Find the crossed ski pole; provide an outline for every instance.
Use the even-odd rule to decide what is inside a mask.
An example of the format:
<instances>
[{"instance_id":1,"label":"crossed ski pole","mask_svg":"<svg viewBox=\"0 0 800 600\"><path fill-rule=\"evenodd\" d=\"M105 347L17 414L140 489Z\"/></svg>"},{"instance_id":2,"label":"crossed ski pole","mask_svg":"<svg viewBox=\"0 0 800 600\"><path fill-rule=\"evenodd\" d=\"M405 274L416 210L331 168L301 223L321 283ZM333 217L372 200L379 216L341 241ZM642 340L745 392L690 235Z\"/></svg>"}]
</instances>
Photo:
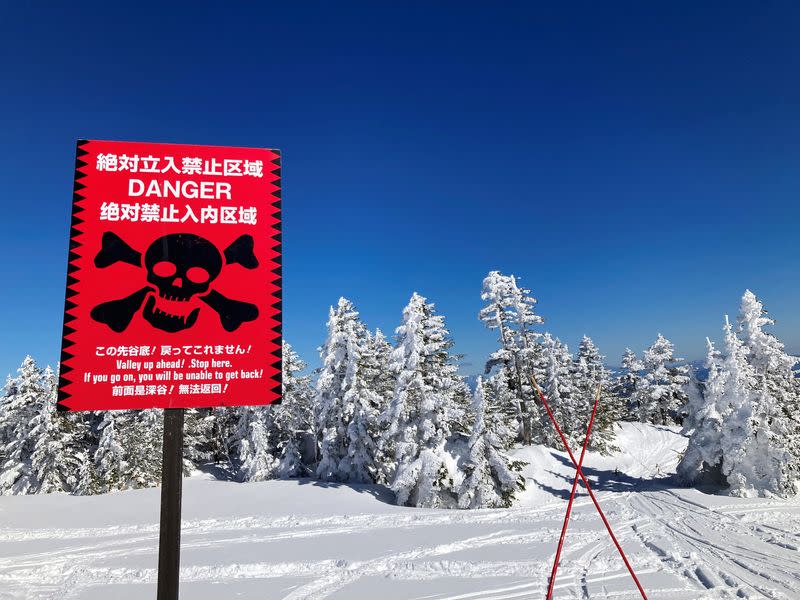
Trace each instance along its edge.
<instances>
[{"instance_id":1,"label":"crossed ski pole","mask_svg":"<svg viewBox=\"0 0 800 600\"><path fill-rule=\"evenodd\" d=\"M602 384L598 384L597 390L585 438L578 463L578 468L574 477L557 549L551 573L546 600L551 600L560 559L561 554L570 517L579 478L579 471L582 467L583 462L590 437L599 400L602 387Z\"/></svg>"},{"instance_id":2,"label":"crossed ski pole","mask_svg":"<svg viewBox=\"0 0 800 600\"><path fill-rule=\"evenodd\" d=\"M537 393L573 464L577 468L559 542L548 588L547 600L551 600L554 584L572 505L577 488L578 477L582 481L594 505L626 567L637 587L643 599L647 600L646 594L614 533L591 488L589 483L582 470L582 464L590 436L601 390L599 385L595 398L594 404L581 454L580 461L576 460L568 442L559 425L545 397L537 383L532 373L528 373L530 381Z\"/></svg>"}]
</instances>

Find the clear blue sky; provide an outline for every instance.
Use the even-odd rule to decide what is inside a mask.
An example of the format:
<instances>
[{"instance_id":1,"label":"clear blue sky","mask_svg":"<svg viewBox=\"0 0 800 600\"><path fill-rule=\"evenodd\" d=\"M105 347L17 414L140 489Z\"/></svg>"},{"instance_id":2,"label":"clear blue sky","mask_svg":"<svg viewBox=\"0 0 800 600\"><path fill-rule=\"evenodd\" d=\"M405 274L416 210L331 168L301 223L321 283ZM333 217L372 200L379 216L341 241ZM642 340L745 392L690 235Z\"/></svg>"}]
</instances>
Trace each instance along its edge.
<instances>
[{"instance_id":1,"label":"clear blue sky","mask_svg":"<svg viewBox=\"0 0 800 600\"><path fill-rule=\"evenodd\" d=\"M779 321L775 330L794 352L800 352L800 235L800 9L793 3L571 3L564 11L531 3L359 3L38 3L17 3L5 7L0 29L2 69L0 174L4 220L0 240L0 373L12 371L27 352L50 364L58 357L75 138L92 138L278 147L284 151L285 336L313 364L329 307L342 294L355 301L368 325L392 332L411 293L416 290L438 303L466 360L465 373L479 372L496 339L476 318L482 277L492 268L519 275L533 289L548 329L574 347L583 333L591 335L614 364L626 345L641 352L660 331L675 342L682 357L701 358L705 335L718 337L724 312L735 314L743 289L752 287Z\"/></svg>"}]
</instances>

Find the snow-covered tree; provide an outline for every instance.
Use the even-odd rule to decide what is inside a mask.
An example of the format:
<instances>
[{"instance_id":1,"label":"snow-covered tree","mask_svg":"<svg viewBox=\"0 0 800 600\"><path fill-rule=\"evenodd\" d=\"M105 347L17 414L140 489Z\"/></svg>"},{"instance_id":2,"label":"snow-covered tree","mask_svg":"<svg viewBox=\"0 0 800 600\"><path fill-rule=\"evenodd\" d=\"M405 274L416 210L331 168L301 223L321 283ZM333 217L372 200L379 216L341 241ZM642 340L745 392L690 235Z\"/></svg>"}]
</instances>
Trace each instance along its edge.
<instances>
[{"instance_id":1,"label":"snow-covered tree","mask_svg":"<svg viewBox=\"0 0 800 600\"><path fill-rule=\"evenodd\" d=\"M635 392L640 373L644 368L643 364L638 358L635 352L628 348L626 348L621 360L620 370L613 384L612 388L614 394L625 408L625 414L622 416L627 420L639 420L639 409L638 405L634 405L635 399Z\"/></svg>"},{"instance_id":2,"label":"snow-covered tree","mask_svg":"<svg viewBox=\"0 0 800 600\"><path fill-rule=\"evenodd\" d=\"M796 449L792 444L793 421L780 405L781 396L776 394L768 381L766 365L775 363L763 359L769 355L759 329L767 322L757 323L762 318L760 306L754 310L753 298L746 292L739 322L739 331L747 342L741 340L727 318L724 327L724 348L720 354L715 353L710 343L706 365L710 372L703 388L702 403L695 401L690 406L690 421L695 425L685 454L678 468L678 473L685 481L693 482L711 474L726 482L732 495L746 496L758 494L787 496L798 493L798 467ZM781 346L774 338L768 342L772 350Z\"/></svg>"},{"instance_id":3,"label":"snow-covered tree","mask_svg":"<svg viewBox=\"0 0 800 600\"><path fill-rule=\"evenodd\" d=\"M0 400L0 471L5 463L6 455L6 447L12 437L13 432L12 423L13 419L9 415L7 411L12 399L16 397L18 393L17 384L17 379L8 374L3 389L3 394Z\"/></svg>"},{"instance_id":4,"label":"snow-covered tree","mask_svg":"<svg viewBox=\"0 0 800 600\"><path fill-rule=\"evenodd\" d=\"M544 320L534 312L536 301L531 295L531 291L518 285L516 278L512 275L504 275L497 271L491 271L484 280L481 297L485 304L478 317L491 329L498 329L500 348L491 355L486 367L487 375L496 365L507 372L505 379L509 385L520 428L523 443L530 444L533 440L533 427L539 418L535 395L529 384L529 375L534 371L540 349L537 341L540 335L532 329Z\"/></svg>"},{"instance_id":5,"label":"snow-covered tree","mask_svg":"<svg viewBox=\"0 0 800 600\"><path fill-rule=\"evenodd\" d=\"M236 474L239 466L238 460L239 438L241 431L240 427L243 407L213 407L206 416L203 428L208 434L207 446L201 446L203 452L209 456L211 461L232 474Z\"/></svg>"},{"instance_id":6,"label":"snow-covered tree","mask_svg":"<svg viewBox=\"0 0 800 600\"><path fill-rule=\"evenodd\" d=\"M465 472L465 476L458 490L458 507L464 509L510 507L516 492L524 489L524 479L519 473L521 463L510 460L503 452L502 443L491 429L491 424L487 423L486 412L485 385L480 377L477 382L472 404L472 416L474 420L470 437L467 446L467 453L461 464Z\"/></svg>"},{"instance_id":7,"label":"snow-covered tree","mask_svg":"<svg viewBox=\"0 0 800 600\"><path fill-rule=\"evenodd\" d=\"M274 418L278 464L277 469L277 476L283 478L304 476L310 472L310 467L304 460L303 446L313 435L313 411L312 407L313 389L310 382L310 377L299 375L307 366L288 343L283 341L282 382L282 403L274 409Z\"/></svg>"},{"instance_id":8,"label":"snow-covered tree","mask_svg":"<svg viewBox=\"0 0 800 600\"><path fill-rule=\"evenodd\" d=\"M78 492L85 463L89 463L91 450L88 425L82 413L58 413L56 409L58 375L48 366L44 373L44 385L45 397L40 409L31 422L31 432L34 442L34 447L31 459L31 469L33 477L38 482L38 488L34 491L43 493L60 492Z\"/></svg>"},{"instance_id":9,"label":"snow-covered tree","mask_svg":"<svg viewBox=\"0 0 800 600\"><path fill-rule=\"evenodd\" d=\"M381 416L385 413L391 401L396 383L395 375L391 368L391 356L393 348L379 328L374 335L370 337L369 350L362 361L361 369L368 389L373 393L373 408L370 426L375 442L374 449L374 462L375 466L374 479L376 483L386 484L393 479L395 470L394 449L386 441L385 433L386 423L381 420Z\"/></svg>"},{"instance_id":10,"label":"snow-covered tree","mask_svg":"<svg viewBox=\"0 0 800 600\"><path fill-rule=\"evenodd\" d=\"M127 426L131 419L130 411L107 411L103 420L100 424L100 436L94 458L95 467L94 476L96 480L93 491L98 493L125 488L127 468L128 469L125 453L124 442L125 435L120 430Z\"/></svg>"},{"instance_id":11,"label":"snow-covered tree","mask_svg":"<svg viewBox=\"0 0 800 600\"><path fill-rule=\"evenodd\" d=\"M273 406L247 406L240 411L240 420L235 437L238 450L238 476L241 481L263 481L277 477L278 461L275 457L276 452L273 439Z\"/></svg>"},{"instance_id":12,"label":"snow-covered tree","mask_svg":"<svg viewBox=\"0 0 800 600\"><path fill-rule=\"evenodd\" d=\"M674 356L674 345L659 333L656 341L645 351L643 362L644 372L636 384L634 395L634 403L638 405L640 421L663 425L678 424L682 421L680 410L686 403L685 387L688 381L688 366L674 364L682 360Z\"/></svg>"},{"instance_id":13,"label":"snow-covered tree","mask_svg":"<svg viewBox=\"0 0 800 600\"><path fill-rule=\"evenodd\" d=\"M184 440L183 447L184 469L185 474L189 474L192 470L213 460L212 440L213 436L213 409L185 409L184 418Z\"/></svg>"},{"instance_id":14,"label":"snow-covered tree","mask_svg":"<svg viewBox=\"0 0 800 600\"><path fill-rule=\"evenodd\" d=\"M398 344L392 355L391 367L397 378L393 397L383 419L388 424L386 436L395 450L396 472L390 486L395 493L398 505L448 508L456 507L461 476L455 460L448 447L452 418L458 411L456 395L463 393L464 385L457 373L457 366L449 352L452 344L442 316L434 314L434 305L415 292L403 312L403 324L397 328Z\"/></svg>"},{"instance_id":15,"label":"snow-covered tree","mask_svg":"<svg viewBox=\"0 0 800 600\"><path fill-rule=\"evenodd\" d=\"M677 468L678 477L688 483L706 479L714 481L721 481L722 454L721 437L723 414L719 411L724 409L724 398L728 373L722 369L722 357L707 337L707 354L704 365L707 370L706 380L702 388L695 388L688 394L686 426L691 427L691 436L685 452Z\"/></svg>"},{"instance_id":16,"label":"snow-covered tree","mask_svg":"<svg viewBox=\"0 0 800 600\"><path fill-rule=\"evenodd\" d=\"M573 424L580 418L576 411L575 401L574 397L577 392L573 386L572 359L567 346L549 333L545 333L542 338L542 350L539 363L542 374L539 378L539 384L556 420L568 438L574 428ZM542 410L539 415L539 421L534 429L536 433L535 441L554 448L563 449L563 444L546 411Z\"/></svg>"},{"instance_id":17,"label":"snow-covered tree","mask_svg":"<svg viewBox=\"0 0 800 600\"><path fill-rule=\"evenodd\" d=\"M484 389L487 407L486 413L495 423L495 433L504 448L510 448L519 437L520 424L517 418L516 405L512 390L507 380L509 373L506 369L500 369L486 381Z\"/></svg>"},{"instance_id":18,"label":"snow-covered tree","mask_svg":"<svg viewBox=\"0 0 800 600\"><path fill-rule=\"evenodd\" d=\"M136 410L107 411L100 426L100 438L94 456L95 470L99 488L103 491L152 487L158 485L161 479L161 448L163 437L163 411L153 409Z\"/></svg>"},{"instance_id":19,"label":"snow-covered tree","mask_svg":"<svg viewBox=\"0 0 800 600\"><path fill-rule=\"evenodd\" d=\"M755 373L747 360L749 352L737 336L726 315L724 330L725 336L725 352L722 363L722 368L725 374L725 383L720 410L723 417L721 425L720 439L722 459L722 472L731 487L733 493L739 494L748 486L742 470L747 469L748 457L748 441L755 435L753 413L755 396L754 389L756 384Z\"/></svg>"},{"instance_id":20,"label":"snow-covered tree","mask_svg":"<svg viewBox=\"0 0 800 600\"><path fill-rule=\"evenodd\" d=\"M138 488L151 487L159 485L161 481L161 470L163 435L163 410L157 409L135 410L134 427L128 432L128 459L131 470L130 475L131 487Z\"/></svg>"},{"instance_id":21,"label":"snow-covered tree","mask_svg":"<svg viewBox=\"0 0 800 600\"><path fill-rule=\"evenodd\" d=\"M689 378L685 390L687 398L686 402L680 411L684 416L682 424L682 434L690 434L701 425L704 412L705 402L705 392L706 382L702 380L696 368L690 368L689 373ZM706 338L707 346L707 354L704 366L707 372L706 378L712 376L711 370L717 366L719 355L710 339Z\"/></svg>"},{"instance_id":22,"label":"snow-covered tree","mask_svg":"<svg viewBox=\"0 0 800 600\"><path fill-rule=\"evenodd\" d=\"M340 472L346 481L362 483L383 482L386 474L380 442L381 435L379 417L386 407L389 399L384 384L385 376L381 369L386 369L385 357L386 345L382 335L377 339L368 332L366 338L361 339L361 347L357 350L358 358L352 386L345 394L345 400L352 405L352 417L347 428L347 455L340 464Z\"/></svg>"},{"instance_id":23,"label":"snow-covered tree","mask_svg":"<svg viewBox=\"0 0 800 600\"><path fill-rule=\"evenodd\" d=\"M798 362L798 358L787 353L783 343L763 328L774 324L760 300L749 289L742 296L738 320L738 331L744 345L749 350L748 359L758 380L757 389L760 400L758 414L760 419L767 419L771 431L779 436L772 444L784 444L791 454L783 466L780 494L795 494L794 481L800 485L800 380L795 375L794 369Z\"/></svg>"},{"instance_id":24,"label":"snow-covered tree","mask_svg":"<svg viewBox=\"0 0 800 600\"><path fill-rule=\"evenodd\" d=\"M7 385L7 395L0 409L0 434L2 434L4 462L0 467L0 494L19 494L34 493L40 486L32 467L32 457L35 447L35 440L32 432L36 424L34 419L42 410L47 398L47 392L43 378L43 373L31 356L27 356L18 370L18 375L11 385Z\"/></svg>"},{"instance_id":25,"label":"snow-covered tree","mask_svg":"<svg viewBox=\"0 0 800 600\"><path fill-rule=\"evenodd\" d=\"M572 375L574 391L571 397L571 418L568 430L572 447L582 445L594 403L598 386L600 386L601 393L590 440L590 447L601 452L608 452L613 449L614 424L622 418L623 411L618 398L613 395L610 382L610 375L604 364L603 357L590 337L584 335L581 341L572 366Z\"/></svg>"},{"instance_id":26,"label":"snow-covered tree","mask_svg":"<svg viewBox=\"0 0 800 600\"><path fill-rule=\"evenodd\" d=\"M317 383L316 404L316 424L320 450L320 459L316 471L317 477L325 480L362 482L374 481L377 471L374 461L375 453L375 440L372 436L379 398L368 388L366 379L361 371L362 355L367 354L370 341L366 328L360 320L352 302L342 297L336 309L331 308L328 324L328 337L321 350L322 365Z\"/></svg>"}]
</instances>

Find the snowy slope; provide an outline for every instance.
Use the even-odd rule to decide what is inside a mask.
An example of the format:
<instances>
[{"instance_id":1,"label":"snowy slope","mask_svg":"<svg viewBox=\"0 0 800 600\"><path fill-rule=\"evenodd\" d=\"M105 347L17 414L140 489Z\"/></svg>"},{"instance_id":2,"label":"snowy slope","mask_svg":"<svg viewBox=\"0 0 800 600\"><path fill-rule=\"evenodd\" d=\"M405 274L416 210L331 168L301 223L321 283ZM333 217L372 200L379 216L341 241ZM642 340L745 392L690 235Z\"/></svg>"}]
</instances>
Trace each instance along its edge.
<instances>
[{"instance_id":1,"label":"snowy slope","mask_svg":"<svg viewBox=\"0 0 800 600\"><path fill-rule=\"evenodd\" d=\"M299 600L303 599L458 600L542 599L573 473L563 454L535 446L517 451L518 457L530 462L525 472L529 486L516 508L508 510L438 511L395 507L385 489L366 486L337 486L308 480L239 484L198 477L184 481L182 599L194 600L238 598ZM800 599L800 502L729 498L674 487L670 478L686 440L671 429L624 423L616 440L622 451L612 458L588 454L585 467L605 510L651 599L746 598ZM154 597L159 490L142 490L95 497L44 496L0 498L0 599L35 598L137 599ZM639 598L589 499L581 494L577 501L557 584L556 598Z\"/></svg>"}]
</instances>

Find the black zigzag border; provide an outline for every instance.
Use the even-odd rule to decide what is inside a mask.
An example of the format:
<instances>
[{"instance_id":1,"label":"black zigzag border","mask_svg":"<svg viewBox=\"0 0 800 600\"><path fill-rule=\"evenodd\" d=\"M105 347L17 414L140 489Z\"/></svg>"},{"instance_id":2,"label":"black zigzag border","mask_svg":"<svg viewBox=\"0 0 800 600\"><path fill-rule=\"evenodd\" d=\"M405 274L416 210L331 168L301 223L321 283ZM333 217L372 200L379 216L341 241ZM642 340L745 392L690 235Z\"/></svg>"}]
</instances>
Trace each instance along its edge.
<instances>
[{"instance_id":1,"label":"black zigzag border","mask_svg":"<svg viewBox=\"0 0 800 600\"><path fill-rule=\"evenodd\" d=\"M74 185L67 267L65 301L62 336L57 403L57 411L66 412L72 409L64 402L72 396L63 388L73 382L65 376L73 369L66 363L75 356L67 350L75 343L68 337L76 331L69 325L76 317L70 311L77 307L73 299L78 293L74 286L78 281L75 274L80 270L75 261L79 258L76 251L82 244L75 239L82 232L76 227L84 221L78 215L85 210L79 203L86 198L80 193L86 186L79 181L87 175L81 169L89 164L81 159L89 153L83 148L90 140L77 140L75 166Z\"/></svg>"},{"instance_id":2,"label":"black zigzag border","mask_svg":"<svg viewBox=\"0 0 800 600\"><path fill-rule=\"evenodd\" d=\"M277 383L271 390L279 398L271 404L280 404L282 400L282 324L283 320L282 309L282 223L281 204L282 200L281 185L281 151L276 149L271 151L278 156L271 163L275 166L270 172L278 177L272 183L278 188L272 193L273 199L271 203L274 210L272 215L278 222L274 225L278 232L270 238L277 243L273 248L277 254L275 261L279 265L271 271L278 277L274 282L277 288L272 297L276 300L270 305L278 310L278 324L270 330L277 333L277 350L272 353L273 361L272 366L278 370L275 379Z\"/></svg>"}]
</instances>

